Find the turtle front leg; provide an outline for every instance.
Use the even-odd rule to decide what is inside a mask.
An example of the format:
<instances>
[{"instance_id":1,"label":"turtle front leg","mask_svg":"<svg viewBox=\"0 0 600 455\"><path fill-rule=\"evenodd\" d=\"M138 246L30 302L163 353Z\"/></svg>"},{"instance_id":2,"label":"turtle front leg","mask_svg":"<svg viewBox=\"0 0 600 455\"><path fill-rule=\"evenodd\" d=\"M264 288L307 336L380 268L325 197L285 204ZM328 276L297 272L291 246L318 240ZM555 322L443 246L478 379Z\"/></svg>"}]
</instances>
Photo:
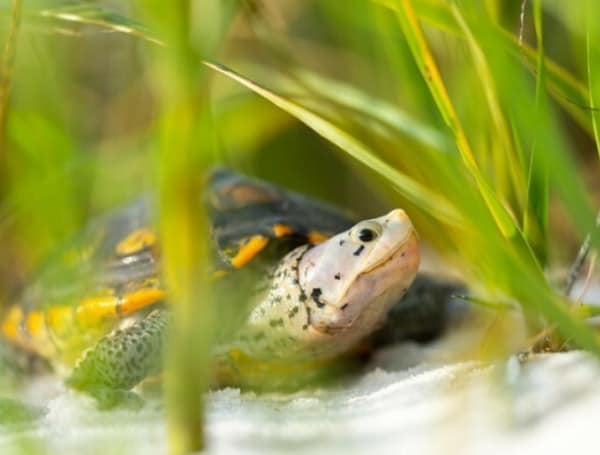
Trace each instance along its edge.
<instances>
[{"instance_id":1,"label":"turtle front leg","mask_svg":"<svg viewBox=\"0 0 600 455\"><path fill-rule=\"evenodd\" d=\"M124 329L118 329L99 340L97 344L87 352L66 381L67 385L75 389L83 391L97 399L99 408L106 409L122 404L138 407L142 404L141 398L130 390L146 377L157 373L161 370L165 341L169 320L169 314L167 310L162 309L153 311L145 318Z\"/></svg>"},{"instance_id":2,"label":"turtle front leg","mask_svg":"<svg viewBox=\"0 0 600 455\"><path fill-rule=\"evenodd\" d=\"M455 297L456 294L464 294L466 291L463 285L421 274L419 274L402 299L391 308L384 325L373 334L370 339L375 348L385 347L404 341L410 340L420 342L430 341L440 336L446 328L465 320L468 316L470 307L468 303Z\"/></svg>"}]
</instances>

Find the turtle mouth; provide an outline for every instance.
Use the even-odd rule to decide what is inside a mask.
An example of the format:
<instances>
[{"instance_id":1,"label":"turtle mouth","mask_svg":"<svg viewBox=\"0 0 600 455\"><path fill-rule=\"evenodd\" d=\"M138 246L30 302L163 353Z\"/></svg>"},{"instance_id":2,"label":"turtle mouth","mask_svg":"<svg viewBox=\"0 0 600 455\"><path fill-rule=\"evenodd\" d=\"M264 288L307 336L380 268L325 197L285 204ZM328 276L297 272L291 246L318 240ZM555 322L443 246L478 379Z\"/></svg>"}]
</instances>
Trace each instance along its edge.
<instances>
[{"instance_id":1,"label":"turtle mouth","mask_svg":"<svg viewBox=\"0 0 600 455\"><path fill-rule=\"evenodd\" d=\"M389 263L396 259L397 255L400 251L408 242L410 238L410 231L405 238L401 241L394 245L393 250L385 257L377 261L372 264L362 272L360 273L359 277L373 272L374 271L379 268L385 267Z\"/></svg>"}]
</instances>

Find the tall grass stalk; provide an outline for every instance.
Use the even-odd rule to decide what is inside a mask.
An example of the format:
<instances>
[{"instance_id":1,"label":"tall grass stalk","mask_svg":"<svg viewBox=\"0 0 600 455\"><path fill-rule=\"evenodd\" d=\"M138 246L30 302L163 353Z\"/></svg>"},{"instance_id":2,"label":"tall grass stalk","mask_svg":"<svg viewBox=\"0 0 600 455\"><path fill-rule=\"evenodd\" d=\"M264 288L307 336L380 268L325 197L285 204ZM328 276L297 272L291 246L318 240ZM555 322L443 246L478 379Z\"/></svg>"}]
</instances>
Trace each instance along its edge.
<instances>
[{"instance_id":1,"label":"tall grass stalk","mask_svg":"<svg viewBox=\"0 0 600 455\"><path fill-rule=\"evenodd\" d=\"M397 11L398 18L414 57L437 105L439 110L455 140L457 148L461 154L466 167L477 183L481 194L494 217L498 226L505 237L512 237L515 233L515 225L509 214L493 192L481 173L466 135L448 94L437 65L426 41L417 16L410 0L401 0L401 6Z\"/></svg>"},{"instance_id":2,"label":"tall grass stalk","mask_svg":"<svg viewBox=\"0 0 600 455\"><path fill-rule=\"evenodd\" d=\"M146 15L165 43L165 48L155 48L151 67L155 90L160 101L161 111L158 128L159 140L157 159L159 187L159 221L162 250L163 272L169 293L169 301L173 309L173 319L168 341L165 380L169 442L169 453L177 455L200 450L205 446L202 410L202 395L207 389L210 371L209 353L215 320L213 316L214 307L211 297L209 278L210 260L208 227L202 204L205 177L212 159L212 129L210 125L209 93L205 68L201 65L201 59L209 49L205 41L193 39L195 23L193 15L193 2L184 0L166 4L160 1L149 0L140 3ZM199 14L214 14L217 3L203 2Z\"/></svg>"},{"instance_id":3,"label":"tall grass stalk","mask_svg":"<svg viewBox=\"0 0 600 455\"><path fill-rule=\"evenodd\" d=\"M536 89L535 103L536 109L535 121L533 127L535 132L531 149L529 166L527 208L524 212L524 219L523 223L525 236L532 247L536 252L541 265L546 265L547 255L548 208L549 202L549 189L548 162L539 156L545 152L539 148L537 135L542 134L542 117L548 109L546 87L546 72L541 3L539 0L533 0L534 20L537 44Z\"/></svg>"},{"instance_id":4,"label":"tall grass stalk","mask_svg":"<svg viewBox=\"0 0 600 455\"><path fill-rule=\"evenodd\" d=\"M5 132L8 110L9 96L11 87L18 32L21 18L22 0L13 0L12 4L10 21L7 35L0 63L0 159L2 159L4 148Z\"/></svg>"}]
</instances>

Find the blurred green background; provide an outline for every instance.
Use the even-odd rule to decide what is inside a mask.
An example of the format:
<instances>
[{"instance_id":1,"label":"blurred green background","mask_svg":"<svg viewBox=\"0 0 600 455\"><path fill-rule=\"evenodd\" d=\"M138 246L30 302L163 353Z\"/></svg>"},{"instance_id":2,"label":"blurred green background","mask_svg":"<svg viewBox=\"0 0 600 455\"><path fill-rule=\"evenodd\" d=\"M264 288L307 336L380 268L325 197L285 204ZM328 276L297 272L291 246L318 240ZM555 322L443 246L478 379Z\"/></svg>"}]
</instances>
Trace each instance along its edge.
<instances>
[{"instance_id":1,"label":"blurred green background","mask_svg":"<svg viewBox=\"0 0 600 455\"><path fill-rule=\"evenodd\" d=\"M195 45L201 34L196 32L209 18L221 27L211 56L278 95L320 116L357 140L395 174L374 166L365 166L334 145L336 137L320 134L263 98L219 75L209 74L214 149L210 160L334 202L360 216L372 216L396 204L408 209L424 239L446 254L467 278L511 292L506 283L490 283L498 268L491 250L486 271L475 254L488 246L512 251L531 261L519 248L533 248L540 269L567 266L583 236L591 228L598 170L592 123L593 103L587 84L597 88L594 69L598 64L594 2L525 2L521 25L521 1L408 1L419 21L477 165L476 173L460 160L465 156L444 119L445 114L414 60L417 55L402 19L406 5L401 1L260 1L216 2L212 11L196 1L189 4L190 44ZM0 166L1 177L0 222L3 258L0 280L4 303L11 300L47 253L91 218L156 187L158 173L155 152L161 109L149 53L165 51L159 32L144 24L153 2L24 2L16 41L9 40L12 2L2 4L2 42L15 49L14 69L6 68L11 89ZM520 234L491 232L498 217L498 205ZM451 224L439 206L450 205L457 219ZM420 186L410 189L396 175L403 174ZM592 35L589 53L586 46L587 35ZM469 234L474 230L479 232L476 241Z\"/></svg>"},{"instance_id":2,"label":"blurred green background","mask_svg":"<svg viewBox=\"0 0 600 455\"><path fill-rule=\"evenodd\" d=\"M330 201L361 217L374 216L396 205L407 209L422 238L442 256L444 266L468 283L478 300L521 305L534 322L533 331L554 323L577 344L600 353L597 337L581 324L550 275L563 277L586 234L593 232L598 200L597 107L600 101L600 4L591 0L484 0L321 0L178 1L168 6L142 0L134 2L83 2L5 1L0 4L0 36L3 47L1 92L11 94L4 107L0 159L0 307L11 303L49 252L94 217L169 182L198 179L197 170L217 163ZM191 104L201 98L200 128L183 131L193 139L178 141L176 129L165 137L163 119L173 114L168 103L172 94ZM173 167L178 172L163 180L170 158L182 153L193 157ZM204 67L203 58L228 67ZM162 186L162 208L171 204ZM180 144L189 144L190 150L177 149Z\"/></svg>"}]
</instances>

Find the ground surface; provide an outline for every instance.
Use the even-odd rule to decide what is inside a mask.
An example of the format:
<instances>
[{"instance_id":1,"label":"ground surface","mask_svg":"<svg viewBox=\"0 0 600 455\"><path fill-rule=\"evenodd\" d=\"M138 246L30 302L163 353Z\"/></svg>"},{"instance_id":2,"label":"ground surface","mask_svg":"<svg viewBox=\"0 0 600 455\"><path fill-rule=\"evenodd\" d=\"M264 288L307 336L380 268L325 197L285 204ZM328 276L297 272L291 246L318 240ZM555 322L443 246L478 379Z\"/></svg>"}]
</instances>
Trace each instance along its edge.
<instances>
[{"instance_id":1,"label":"ground surface","mask_svg":"<svg viewBox=\"0 0 600 455\"><path fill-rule=\"evenodd\" d=\"M515 359L500 363L463 362L443 365L428 363L406 369L394 360L400 358L405 362L423 355L423 348L407 345L383 354L377 361L380 365L348 386L330 390L308 391L290 396L241 394L236 388L210 392L208 417L209 453L217 454L320 453L342 454L491 453L566 453L575 449L580 453L597 453L597 416L600 412L600 368L592 359L581 353L556 354L540 356L521 366ZM25 399L45 406L47 414L31 426L0 430L0 454L19 453L21 448L30 453L86 454L90 453L165 454L165 428L158 403L149 403L139 412L126 411L98 412L91 400L64 389L59 382L47 378L27 386Z\"/></svg>"},{"instance_id":2,"label":"ground surface","mask_svg":"<svg viewBox=\"0 0 600 455\"><path fill-rule=\"evenodd\" d=\"M427 346L408 343L380 352L366 371L346 384L332 389L307 390L293 395L258 395L228 388L209 393L207 427L210 454L405 454L530 454L600 453L598 417L600 413L600 363L581 352L539 355L522 364L516 359L480 362L456 359L456 352L482 349L491 336L500 336L519 345L518 323L499 333L478 319L474 329L451 331L449 335ZM166 454L166 432L160 403L148 401L141 411L98 412L92 400L68 390L56 378L46 377L24 385L18 399L42 409L43 415L29 424L19 427L0 426L0 454L25 453L72 454ZM589 294L591 301L600 301L600 287L595 286Z\"/></svg>"}]
</instances>

